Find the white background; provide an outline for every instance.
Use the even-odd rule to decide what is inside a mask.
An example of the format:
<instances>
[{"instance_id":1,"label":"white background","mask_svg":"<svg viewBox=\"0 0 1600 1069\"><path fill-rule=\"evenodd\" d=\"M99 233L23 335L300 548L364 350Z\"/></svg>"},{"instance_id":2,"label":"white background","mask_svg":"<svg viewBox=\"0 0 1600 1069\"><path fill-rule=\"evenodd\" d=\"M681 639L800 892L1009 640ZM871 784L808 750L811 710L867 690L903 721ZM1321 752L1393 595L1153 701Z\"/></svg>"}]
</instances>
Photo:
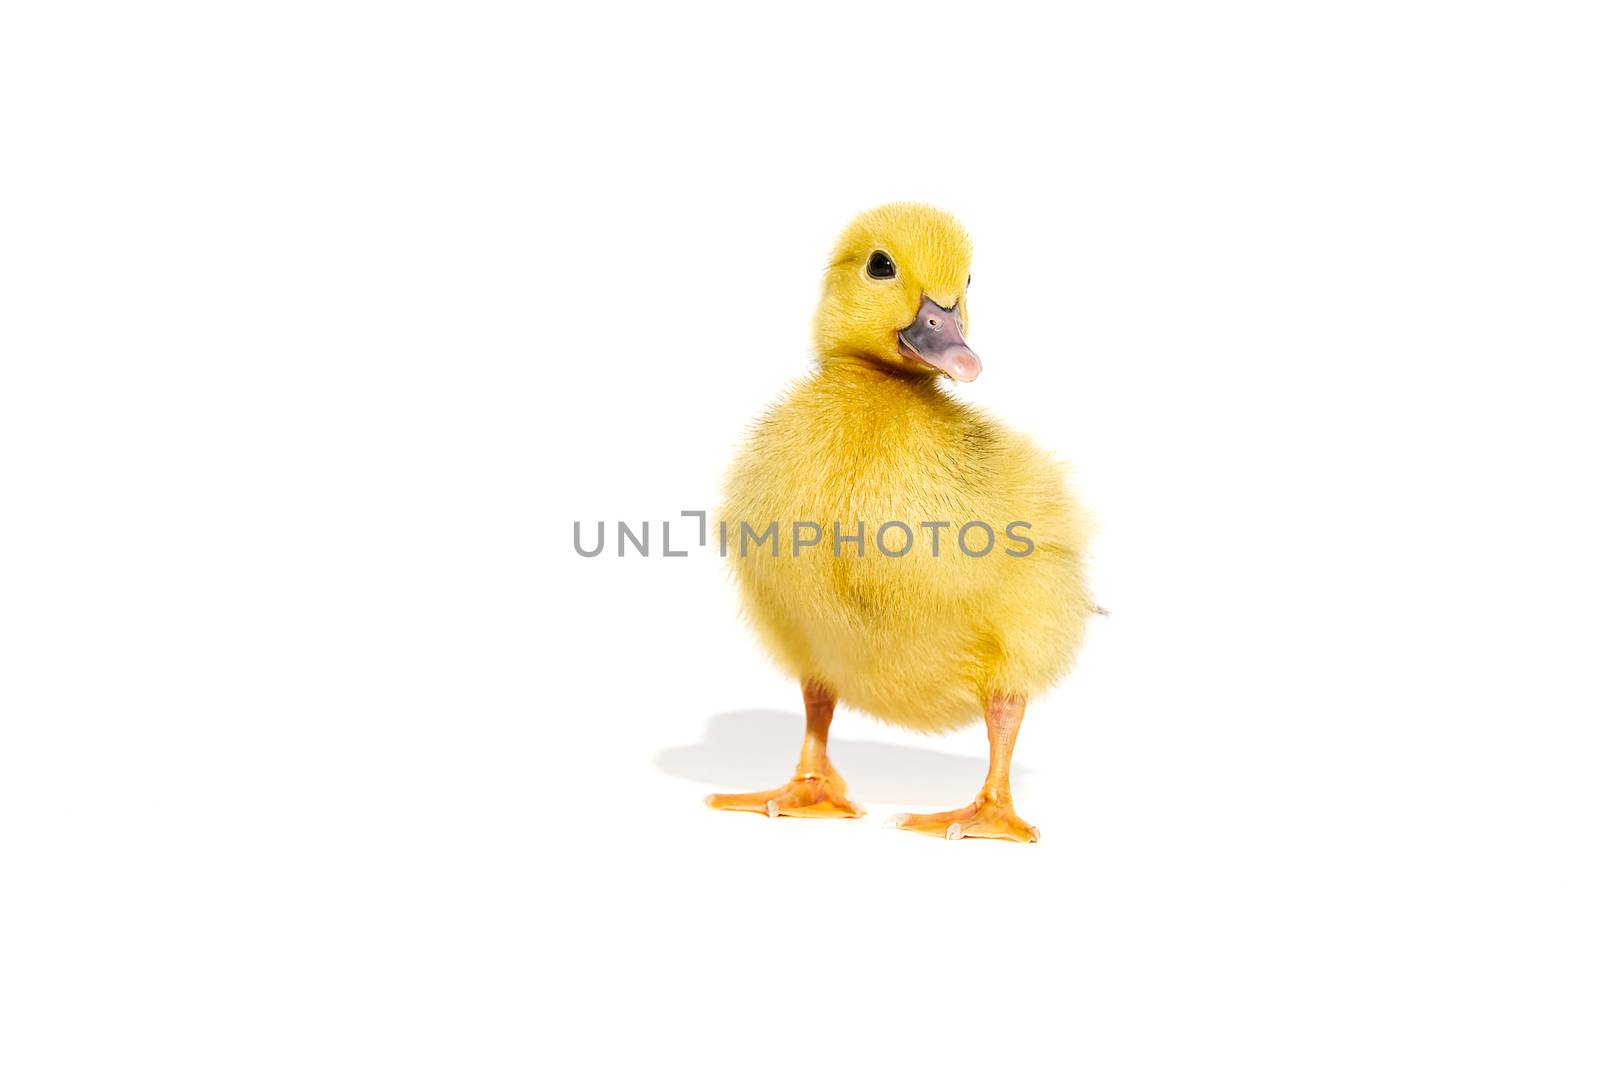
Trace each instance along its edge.
<instances>
[{"instance_id":1,"label":"white background","mask_svg":"<svg viewBox=\"0 0 1600 1069\"><path fill-rule=\"evenodd\" d=\"M981 4L545 10L523 5L13 5L0 25L0 509L0 1060L11 1066L693 1065L1594 1066L1597 1042L1595 399L1600 231L1595 28L1579 4L1081 5L1000 16ZM987 371L961 393L1068 459L1101 526L1094 580L1103 605L1072 680L1030 708L1019 746L1018 811L1044 830L1039 846L927 839L881 828L892 812L963 805L984 771L982 731L918 738L841 713L834 758L871 815L862 822L775 821L701 808L708 790L775 787L795 761L800 699L741 627L717 558L579 559L571 522L662 520L710 504L742 428L808 365L808 323L830 241L855 211L908 197L956 212L976 238L971 337Z\"/></svg>"}]
</instances>

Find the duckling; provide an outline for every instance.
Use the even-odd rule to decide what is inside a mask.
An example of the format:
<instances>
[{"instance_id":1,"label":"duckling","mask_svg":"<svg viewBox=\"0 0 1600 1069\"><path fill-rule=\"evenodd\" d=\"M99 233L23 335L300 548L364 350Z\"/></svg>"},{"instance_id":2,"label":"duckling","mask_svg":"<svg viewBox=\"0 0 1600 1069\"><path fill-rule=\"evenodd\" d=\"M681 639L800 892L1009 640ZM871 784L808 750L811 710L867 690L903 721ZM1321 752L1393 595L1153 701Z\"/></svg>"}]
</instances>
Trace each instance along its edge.
<instances>
[{"instance_id":1,"label":"duckling","mask_svg":"<svg viewBox=\"0 0 1600 1069\"><path fill-rule=\"evenodd\" d=\"M1061 467L1031 441L949 395L939 381L972 382L983 366L966 341L972 241L956 218L927 204L894 203L863 213L847 226L832 252L812 330L818 367L758 422L731 469L720 514L744 611L777 663L801 683L807 725L794 779L773 791L708 796L712 808L801 817L862 817L827 754L827 737L838 703L916 732L942 732L986 719L990 756L988 775L973 803L957 810L893 817L891 826L953 839L976 837L1035 842L1040 832L1014 812L1010 782L1011 757L1026 705L1069 670L1094 606L1083 575L1089 522L1067 489Z\"/></svg>"}]
</instances>

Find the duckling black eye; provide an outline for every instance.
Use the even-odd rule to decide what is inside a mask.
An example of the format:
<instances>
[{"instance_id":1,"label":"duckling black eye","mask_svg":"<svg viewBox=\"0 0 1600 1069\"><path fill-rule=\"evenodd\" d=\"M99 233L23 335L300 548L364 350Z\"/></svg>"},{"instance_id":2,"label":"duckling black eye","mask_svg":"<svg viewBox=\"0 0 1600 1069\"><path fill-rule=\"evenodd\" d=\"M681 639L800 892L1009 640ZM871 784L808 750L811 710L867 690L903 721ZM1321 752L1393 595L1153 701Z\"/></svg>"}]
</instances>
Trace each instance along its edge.
<instances>
[{"instance_id":1,"label":"duckling black eye","mask_svg":"<svg viewBox=\"0 0 1600 1069\"><path fill-rule=\"evenodd\" d=\"M967 288L971 288L970 287L972 280L970 273L966 284Z\"/></svg>"},{"instance_id":2,"label":"duckling black eye","mask_svg":"<svg viewBox=\"0 0 1600 1069\"><path fill-rule=\"evenodd\" d=\"M869 276L879 279L893 279L897 273L894 263L884 251L874 251L868 261L867 270Z\"/></svg>"}]
</instances>

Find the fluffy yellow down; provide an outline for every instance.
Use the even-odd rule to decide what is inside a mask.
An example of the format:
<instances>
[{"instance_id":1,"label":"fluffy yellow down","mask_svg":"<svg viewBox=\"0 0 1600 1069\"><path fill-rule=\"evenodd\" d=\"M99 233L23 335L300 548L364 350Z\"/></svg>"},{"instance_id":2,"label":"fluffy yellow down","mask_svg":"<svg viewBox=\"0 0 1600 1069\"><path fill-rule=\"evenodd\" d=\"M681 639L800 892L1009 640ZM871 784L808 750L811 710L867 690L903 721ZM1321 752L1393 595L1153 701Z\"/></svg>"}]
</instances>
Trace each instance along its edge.
<instances>
[{"instance_id":1,"label":"fluffy yellow down","mask_svg":"<svg viewBox=\"0 0 1600 1069\"><path fill-rule=\"evenodd\" d=\"M965 316L971 241L953 217L924 205L896 204L866 213L850 224L834 249L814 327L819 365L758 423L730 472L720 517L726 526L729 557L748 617L779 664L799 680L818 679L833 688L842 704L925 733L949 730L979 719L991 694L1039 695L1069 668L1093 605L1082 574L1089 524L1066 488L1061 467L1025 438L942 392L932 371L899 354L895 333L910 324L924 294ZM994 532L994 547L981 557L962 552L958 529L979 520ZM888 281L868 277L865 262L878 249L892 256L898 277ZM976 552L988 542L981 527L967 531L966 546ZM864 545L845 540L834 553L835 523L845 538L865 530ZM754 543L776 521L776 542Z\"/></svg>"}]
</instances>

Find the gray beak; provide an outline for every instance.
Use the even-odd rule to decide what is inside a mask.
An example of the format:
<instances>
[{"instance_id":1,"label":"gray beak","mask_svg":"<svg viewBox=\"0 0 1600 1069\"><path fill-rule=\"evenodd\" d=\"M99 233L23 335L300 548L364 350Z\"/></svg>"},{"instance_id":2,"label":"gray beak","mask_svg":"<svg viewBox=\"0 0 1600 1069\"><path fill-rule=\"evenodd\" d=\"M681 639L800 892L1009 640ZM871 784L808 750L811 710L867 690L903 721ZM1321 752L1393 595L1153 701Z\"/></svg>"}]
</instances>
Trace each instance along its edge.
<instances>
[{"instance_id":1,"label":"gray beak","mask_svg":"<svg viewBox=\"0 0 1600 1069\"><path fill-rule=\"evenodd\" d=\"M898 332L901 353L948 375L959 382L970 382L978 376L982 369L981 361L964 341L956 308L944 308L925 295L915 321Z\"/></svg>"}]
</instances>

